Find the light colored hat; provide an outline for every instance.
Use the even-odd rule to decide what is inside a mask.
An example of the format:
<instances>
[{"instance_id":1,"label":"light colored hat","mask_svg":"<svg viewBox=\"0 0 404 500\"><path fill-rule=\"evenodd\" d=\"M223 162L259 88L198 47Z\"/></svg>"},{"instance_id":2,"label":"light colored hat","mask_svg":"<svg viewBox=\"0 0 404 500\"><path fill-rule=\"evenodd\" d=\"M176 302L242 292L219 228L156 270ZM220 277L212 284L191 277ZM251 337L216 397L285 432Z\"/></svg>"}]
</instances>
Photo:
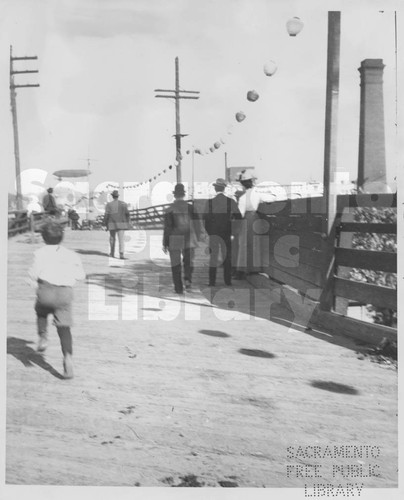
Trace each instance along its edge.
<instances>
[{"instance_id":1,"label":"light colored hat","mask_svg":"<svg viewBox=\"0 0 404 500\"><path fill-rule=\"evenodd\" d=\"M215 182L214 181L213 186L220 187L226 188L225 187L227 186L227 182L222 178L217 178Z\"/></svg>"}]
</instances>

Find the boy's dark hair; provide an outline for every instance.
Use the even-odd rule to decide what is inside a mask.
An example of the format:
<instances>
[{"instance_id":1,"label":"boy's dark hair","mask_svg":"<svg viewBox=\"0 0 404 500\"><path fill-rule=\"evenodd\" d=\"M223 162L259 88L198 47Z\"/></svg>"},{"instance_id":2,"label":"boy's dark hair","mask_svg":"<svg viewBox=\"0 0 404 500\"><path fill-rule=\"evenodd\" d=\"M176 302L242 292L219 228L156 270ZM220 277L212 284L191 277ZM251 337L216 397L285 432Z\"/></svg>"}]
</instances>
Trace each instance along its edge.
<instances>
[{"instance_id":1,"label":"boy's dark hair","mask_svg":"<svg viewBox=\"0 0 404 500\"><path fill-rule=\"evenodd\" d=\"M62 240L64 235L64 230L61 224L54 221L50 221L45 223L42 227L41 231L43 239L47 245L55 245L59 244Z\"/></svg>"}]
</instances>

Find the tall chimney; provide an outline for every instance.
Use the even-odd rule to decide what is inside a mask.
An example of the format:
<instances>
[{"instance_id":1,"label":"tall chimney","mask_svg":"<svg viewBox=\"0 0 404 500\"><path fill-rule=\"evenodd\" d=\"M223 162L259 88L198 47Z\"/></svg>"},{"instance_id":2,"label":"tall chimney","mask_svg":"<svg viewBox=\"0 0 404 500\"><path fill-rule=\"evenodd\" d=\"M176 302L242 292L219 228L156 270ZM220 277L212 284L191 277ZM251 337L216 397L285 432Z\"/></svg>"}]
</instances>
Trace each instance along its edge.
<instances>
[{"instance_id":1,"label":"tall chimney","mask_svg":"<svg viewBox=\"0 0 404 500\"><path fill-rule=\"evenodd\" d=\"M358 169L358 186L367 192L383 192L387 191L386 170L385 143L384 114L383 91L383 73L384 65L382 59L366 59L361 62L359 70L361 79L360 114L359 150Z\"/></svg>"}]
</instances>

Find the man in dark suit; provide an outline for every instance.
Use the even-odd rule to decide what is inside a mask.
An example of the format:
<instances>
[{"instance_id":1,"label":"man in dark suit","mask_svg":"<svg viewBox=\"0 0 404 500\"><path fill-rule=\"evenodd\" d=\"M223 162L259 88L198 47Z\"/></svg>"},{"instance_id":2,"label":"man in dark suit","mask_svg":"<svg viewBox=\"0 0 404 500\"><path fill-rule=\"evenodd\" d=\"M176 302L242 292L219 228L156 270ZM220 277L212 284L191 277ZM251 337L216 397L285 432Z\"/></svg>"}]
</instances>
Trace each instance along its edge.
<instances>
[{"instance_id":1,"label":"man in dark suit","mask_svg":"<svg viewBox=\"0 0 404 500\"><path fill-rule=\"evenodd\" d=\"M54 195L53 194L53 188L48 188L47 190L47 194L43 197L42 204L45 212L50 215L54 215L55 216L59 214L59 212Z\"/></svg>"},{"instance_id":2,"label":"man in dark suit","mask_svg":"<svg viewBox=\"0 0 404 500\"><path fill-rule=\"evenodd\" d=\"M113 200L105 205L104 225L110 233L110 257L115 257L115 247L116 235L118 235L120 259L124 259L124 233L126 229L131 229L130 218L128 207L126 203L119 200L118 201L119 193L116 189L112 193Z\"/></svg>"},{"instance_id":3,"label":"man in dark suit","mask_svg":"<svg viewBox=\"0 0 404 500\"><path fill-rule=\"evenodd\" d=\"M224 194L224 191L227 185L226 181L219 177L213 185L217 194L216 196L208 201L204 211L203 218L206 231L209 236L210 259L209 262L209 286L215 286L219 255L220 250L224 271L224 281L227 286L231 286L231 274L232 268L231 249L232 221L236 219L241 219L241 214L235 201Z\"/></svg>"},{"instance_id":4,"label":"man in dark suit","mask_svg":"<svg viewBox=\"0 0 404 500\"><path fill-rule=\"evenodd\" d=\"M175 185L173 193L175 200L166 210L164 214L163 252L169 253L172 271L172 275L175 292L178 294L184 294L184 285L182 279L182 270L181 257L184 267L184 276L185 288L190 290L192 285L192 280L194 251L201 234L201 226L200 221L194 212L193 206L185 200L185 187L181 182Z\"/></svg>"}]
</instances>

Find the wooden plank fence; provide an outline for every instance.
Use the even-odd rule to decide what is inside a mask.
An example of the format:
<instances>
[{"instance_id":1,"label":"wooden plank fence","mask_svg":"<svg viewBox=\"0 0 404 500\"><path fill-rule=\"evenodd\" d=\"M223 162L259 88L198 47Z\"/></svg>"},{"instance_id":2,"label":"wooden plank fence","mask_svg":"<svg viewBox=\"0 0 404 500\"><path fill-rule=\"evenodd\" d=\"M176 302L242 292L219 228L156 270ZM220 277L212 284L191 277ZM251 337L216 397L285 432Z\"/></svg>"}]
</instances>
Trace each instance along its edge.
<instances>
[{"instance_id":1,"label":"wooden plank fence","mask_svg":"<svg viewBox=\"0 0 404 500\"><path fill-rule=\"evenodd\" d=\"M326 311L346 314L348 305L352 303L397 310L397 289L372 283L355 281L350 274L353 269L362 269L392 273L397 273L397 254L393 252L351 248L353 233L362 234L371 233L380 234L397 234L397 223L357 222L353 220L353 211L357 208L377 209L397 207L397 198L395 194L374 194L343 195L337 197L336 234L335 242L328 241L328 236L322 233L322 198L291 200L260 205L259 210L260 216L269 223L268 237L269 241L269 252L265 272L272 278L295 289L302 295L319 303L324 307L322 298L328 293L332 296ZM331 244L334 248L331 256L327 250Z\"/></svg>"},{"instance_id":2,"label":"wooden plank fence","mask_svg":"<svg viewBox=\"0 0 404 500\"><path fill-rule=\"evenodd\" d=\"M12 211L8 212L8 237L11 237L23 233L31 231L32 232L39 232L41 226L46 218L50 216L44 212L40 212L28 214L28 211L25 210L21 211ZM62 217L57 220L63 225L67 225L69 220L65 217Z\"/></svg>"}]
</instances>

